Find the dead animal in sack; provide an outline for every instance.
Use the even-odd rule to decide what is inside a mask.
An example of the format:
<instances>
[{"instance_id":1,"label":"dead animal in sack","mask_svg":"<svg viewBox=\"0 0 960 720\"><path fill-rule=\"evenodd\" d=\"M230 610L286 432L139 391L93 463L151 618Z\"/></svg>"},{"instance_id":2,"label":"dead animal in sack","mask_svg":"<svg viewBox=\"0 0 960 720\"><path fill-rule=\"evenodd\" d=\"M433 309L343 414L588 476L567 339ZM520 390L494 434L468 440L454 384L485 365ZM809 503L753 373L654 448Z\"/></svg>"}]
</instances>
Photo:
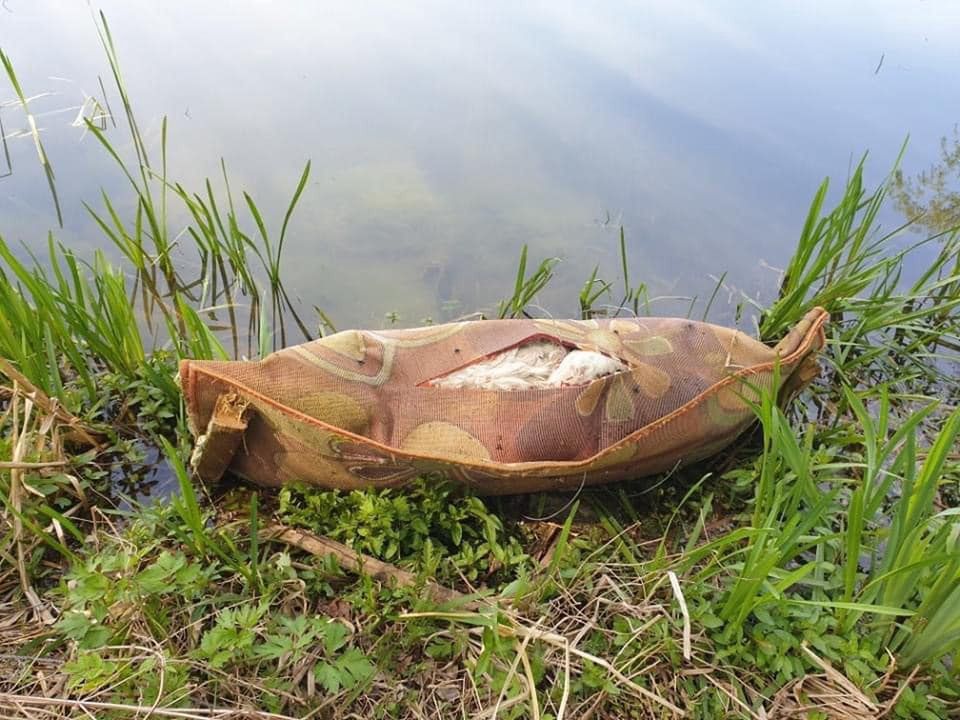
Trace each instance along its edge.
<instances>
[{"instance_id":1,"label":"dead animal in sack","mask_svg":"<svg viewBox=\"0 0 960 720\"><path fill-rule=\"evenodd\" d=\"M426 473L440 473L485 495L566 489L659 473L704 458L724 448L755 420L750 405L766 390L788 398L817 374L816 354L823 346L826 311L817 307L772 349L734 329L673 318L573 320L483 320L402 330L347 331L276 352L259 362L184 361L179 370L191 428L198 441L192 462L201 479L215 479L227 470L260 485L274 486L297 480L329 488L394 487Z\"/></svg>"}]
</instances>

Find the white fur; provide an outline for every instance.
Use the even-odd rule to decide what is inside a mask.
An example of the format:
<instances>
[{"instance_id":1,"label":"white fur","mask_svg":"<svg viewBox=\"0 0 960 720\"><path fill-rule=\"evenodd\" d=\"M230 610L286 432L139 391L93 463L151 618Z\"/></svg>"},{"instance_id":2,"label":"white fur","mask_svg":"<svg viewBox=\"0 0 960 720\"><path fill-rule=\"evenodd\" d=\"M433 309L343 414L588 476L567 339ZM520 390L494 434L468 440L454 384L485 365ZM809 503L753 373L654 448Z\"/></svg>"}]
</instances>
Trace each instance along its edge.
<instances>
[{"instance_id":1,"label":"white fur","mask_svg":"<svg viewBox=\"0 0 960 720\"><path fill-rule=\"evenodd\" d=\"M627 369L622 362L599 353L576 350L570 351L560 344L544 341L538 341L518 346L463 368L430 382L431 386L447 388L473 388L493 390L517 390L585 384L597 378Z\"/></svg>"},{"instance_id":2,"label":"white fur","mask_svg":"<svg viewBox=\"0 0 960 720\"><path fill-rule=\"evenodd\" d=\"M597 352L589 351L573 350L568 353L559 366L551 374L548 380L548 386L552 387L585 384L605 376L626 370L626 365L618 360Z\"/></svg>"}]
</instances>

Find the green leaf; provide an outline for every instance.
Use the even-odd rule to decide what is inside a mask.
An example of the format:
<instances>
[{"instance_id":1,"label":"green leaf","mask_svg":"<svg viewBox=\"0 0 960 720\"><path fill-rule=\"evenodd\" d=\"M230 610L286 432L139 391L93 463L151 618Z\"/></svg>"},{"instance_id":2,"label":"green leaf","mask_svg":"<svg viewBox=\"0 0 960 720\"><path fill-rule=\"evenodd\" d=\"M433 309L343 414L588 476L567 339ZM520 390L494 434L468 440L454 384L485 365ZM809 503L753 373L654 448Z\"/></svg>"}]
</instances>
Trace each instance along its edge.
<instances>
[{"instance_id":1,"label":"green leaf","mask_svg":"<svg viewBox=\"0 0 960 720\"><path fill-rule=\"evenodd\" d=\"M324 647L327 655L332 655L346 643L349 633L348 627L339 622L329 622L323 630L324 638Z\"/></svg>"},{"instance_id":2,"label":"green leaf","mask_svg":"<svg viewBox=\"0 0 960 720\"><path fill-rule=\"evenodd\" d=\"M822 607L828 607L840 609L851 610L864 613L870 613L879 615L900 616L913 616L915 613L913 611L895 607L852 602L832 601L818 601L794 599L783 599L786 603Z\"/></svg>"},{"instance_id":3,"label":"green leaf","mask_svg":"<svg viewBox=\"0 0 960 720\"><path fill-rule=\"evenodd\" d=\"M341 673L335 666L325 661L320 661L314 667L314 676L317 681L328 693L333 694L338 693L341 687Z\"/></svg>"},{"instance_id":4,"label":"green leaf","mask_svg":"<svg viewBox=\"0 0 960 720\"><path fill-rule=\"evenodd\" d=\"M57 629L69 638L76 640L82 640L93 626L91 618L81 611L73 610L62 614L56 625Z\"/></svg>"},{"instance_id":5,"label":"green leaf","mask_svg":"<svg viewBox=\"0 0 960 720\"><path fill-rule=\"evenodd\" d=\"M341 673L341 683L346 687L352 687L365 681L372 677L376 668L358 648L350 648L335 662Z\"/></svg>"},{"instance_id":6,"label":"green leaf","mask_svg":"<svg viewBox=\"0 0 960 720\"><path fill-rule=\"evenodd\" d=\"M186 558L180 553L174 554L164 551L153 564L135 576L135 582L140 585L141 590L149 594L158 594L175 589L171 582L172 576L186 565Z\"/></svg>"}]
</instances>

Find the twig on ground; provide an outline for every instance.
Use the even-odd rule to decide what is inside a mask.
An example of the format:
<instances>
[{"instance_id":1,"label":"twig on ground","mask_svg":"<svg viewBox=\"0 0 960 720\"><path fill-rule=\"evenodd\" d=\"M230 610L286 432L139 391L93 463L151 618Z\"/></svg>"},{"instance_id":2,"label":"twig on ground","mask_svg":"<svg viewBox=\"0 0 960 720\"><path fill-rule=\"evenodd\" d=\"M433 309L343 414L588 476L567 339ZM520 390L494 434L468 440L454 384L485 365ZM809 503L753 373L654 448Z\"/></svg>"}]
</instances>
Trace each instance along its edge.
<instances>
[{"instance_id":1,"label":"twig on ground","mask_svg":"<svg viewBox=\"0 0 960 720\"><path fill-rule=\"evenodd\" d=\"M807 642L803 641L801 644L801 648L804 652L816 665L822 669L829 679L847 691L854 698L865 707L875 714L879 708L865 695L861 692L859 688L844 675L838 671L828 662L822 659L811 650Z\"/></svg>"},{"instance_id":2,"label":"twig on ground","mask_svg":"<svg viewBox=\"0 0 960 720\"><path fill-rule=\"evenodd\" d=\"M53 415L71 430L71 439L80 444L96 448L102 444L102 440L95 437L96 433L85 427L80 419L61 406L56 400L51 398L15 368L5 358L0 358L0 374L4 375L19 386L20 391L32 399L35 404L46 413Z\"/></svg>"},{"instance_id":3,"label":"twig on ground","mask_svg":"<svg viewBox=\"0 0 960 720\"><path fill-rule=\"evenodd\" d=\"M175 718L179 720L226 720L237 717L237 709L219 708L150 708L152 706L67 699L38 696L19 695L12 693L0 693L0 709L6 705L24 709L22 717L32 717L24 708L40 708L45 710L54 706L78 709L92 715L91 710L106 710L129 713L134 716L143 716L149 713L162 717ZM290 716L259 711L255 715L266 720L295 720Z\"/></svg>"},{"instance_id":4,"label":"twig on ground","mask_svg":"<svg viewBox=\"0 0 960 720\"><path fill-rule=\"evenodd\" d=\"M416 575L390 564L357 552L345 545L326 537L303 530L277 524L266 527L261 534L262 539L286 543L319 557L333 556L339 565L344 569L351 572L368 575L382 582L393 581L401 586L412 587L417 585L419 581ZM436 603L455 603L466 608L477 608L481 605L462 593L429 581L423 584L425 590Z\"/></svg>"},{"instance_id":5,"label":"twig on ground","mask_svg":"<svg viewBox=\"0 0 960 720\"><path fill-rule=\"evenodd\" d=\"M919 671L920 667L916 666L905 680L900 685L891 699L884 704L883 711L876 717L881 718L888 716L894 709L904 691L908 688Z\"/></svg>"},{"instance_id":6,"label":"twig on ground","mask_svg":"<svg viewBox=\"0 0 960 720\"><path fill-rule=\"evenodd\" d=\"M67 461L59 461L36 462L8 461L0 461L0 470L25 470L51 468L58 467L62 467L68 464Z\"/></svg>"},{"instance_id":7,"label":"twig on ground","mask_svg":"<svg viewBox=\"0 0 960 720\"><path fill-rule=\"evenodd\" d=\"M691 623L690 616L683 593L676 575L672 570L667 572L674 593L677 599L680 610L683 617L683 657L685 661L690 661L692 655L691 640Z\"/></svg>"},{"instance_id":8,"label":"twig on ground","mask_svg":"<svg viewBox=\"0 0 960 720\"><path fill-rule=\"evenodd\" d=\"M500 635L525 637L529 635L535 640L540 640L563 650L569 649L570 653L601 667L639 696L652 701L668 709L678 717L686 717L686 713L668 700L636 683L603 658L571 646L568 638L552 632L527 627L519 624L509 625L500 624L498 628ZM429 617L452 620L474 618L474 613L415 612L399 614L398 619L411 619ZM471 628L470 633L482 632L484 628Z\"/></svg>"}]
</instances>

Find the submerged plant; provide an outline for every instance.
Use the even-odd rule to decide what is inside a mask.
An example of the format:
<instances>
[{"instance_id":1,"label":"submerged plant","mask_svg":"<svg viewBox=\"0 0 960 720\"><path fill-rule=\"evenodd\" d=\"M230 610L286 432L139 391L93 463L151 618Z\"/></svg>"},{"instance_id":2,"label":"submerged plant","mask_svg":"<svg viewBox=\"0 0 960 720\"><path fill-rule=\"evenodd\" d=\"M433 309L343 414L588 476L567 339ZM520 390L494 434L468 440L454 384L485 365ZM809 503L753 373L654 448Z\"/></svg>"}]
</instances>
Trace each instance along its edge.
<instances>
[{"instance_id":1,"label":"submerged plant","mask_svg":"<svg viewBox=\"0 0 960 720\"><path fill-rule=\"evenodd\" d=\"M951 137L945 136L940 139L940 159L914 177L907 177L900 168L895 172L892 185L892 196L902 214L913 221L912 227L915 231L939 234L960 227L960 126L954 125Z\"/></svg>"}]
</instances>

